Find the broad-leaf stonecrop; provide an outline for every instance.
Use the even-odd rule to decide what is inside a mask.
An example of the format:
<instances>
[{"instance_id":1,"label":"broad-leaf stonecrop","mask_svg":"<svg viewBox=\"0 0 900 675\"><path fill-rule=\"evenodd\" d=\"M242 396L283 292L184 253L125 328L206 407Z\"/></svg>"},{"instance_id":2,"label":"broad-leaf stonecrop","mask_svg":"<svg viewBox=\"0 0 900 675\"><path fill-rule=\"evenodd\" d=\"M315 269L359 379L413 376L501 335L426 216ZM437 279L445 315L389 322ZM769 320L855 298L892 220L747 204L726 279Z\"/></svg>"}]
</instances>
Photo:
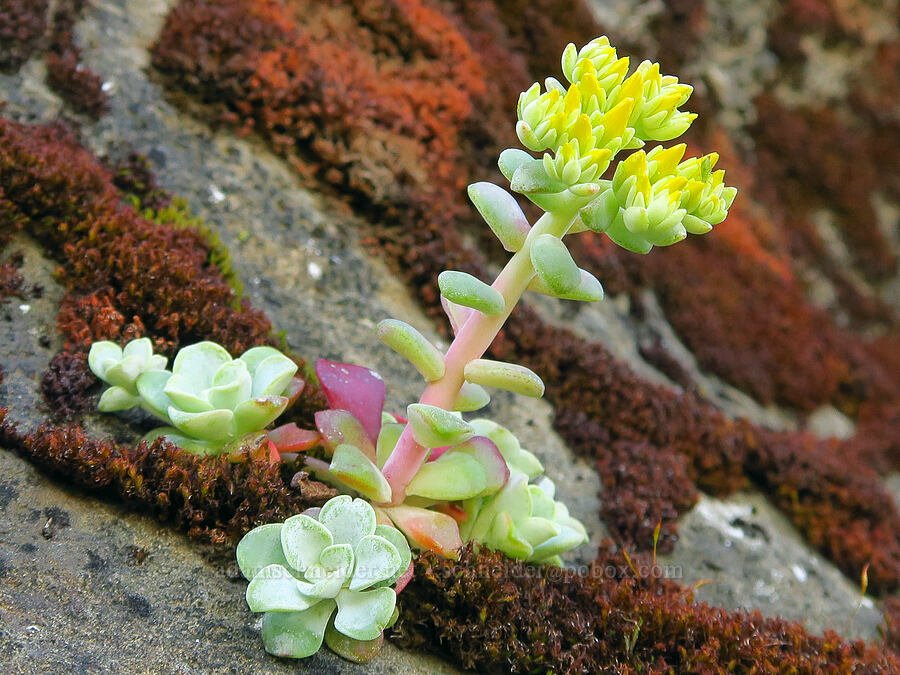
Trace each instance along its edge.
<instances>
[{"instance_id":1,"label":"broad-leaf stonecrop","mask_svg":"<svg viewBox=\"0 0 900 675\"><path fill-rule=\"evenodd\" d=\"M395 528L377 523L374 508L363 500L341 495L330 500L321 508L288 518L284 523L262 525L251 531L241 540L236 552L239 568L249 583L245 597L252 612L264 612L262 634L266 651L277 656L303 658L316 653L323 641L343 656L358 661L367 660L380 648L383 630L396 620L396 591L391 585L405 585L411 565L411 552L406 540Z\"/></svg>"},{"instance_id":2,"label":"broad-leaf stonecrop","mask_svg":"<svg viewBox=\"0 0 900 675\"><path fill-rule=\"evenodd\" d=\"M251 348L235 360L222 346L212 342L202 342L181 349L175 357L171 371L166 370L166 357L153 354L150 339L142 338L130 342L123 349L111 342L96 342L91 346L88 363L95 375L112 386L102 394L99 404L100 411L111 412L139 407L169 425L149 431L144 438L151 441L161 436L183 448L199 454L217 454L227 449L236 449L252 435L261 431L281 414L288 405L291 390L296 388L297 365L277 350L266 346Z\"/></svg>"},{"instance_id":3,"label":"broad-leaf stonecrop","mask_svg":"<svg viewBox=\"0 0 900 675\"><path fill-rule=\"evenodd\" d=\"M238 545L239 567L251 582L246 595L252 611L265 612L262 635L268 652L298 658L315 653L324 639L334 650L358 661L372 657L380 644L382 629L393 621L395 593L388 585L411 573L409 546L451 557L470 540L527 562L561 564L561 555L588 540L586 530L555 497L555 489L535 455L523 448L512 432L486 419L464 419L490 402L489 387L534 397L544 395L543 380L525 366L485 359L485 352L526 290L569 300L598 301L604 297L600 281L573 261L564 237L590 230L637 254L707 232L725 219L737 192L726 184L715 153L685 159L686 145L660 145L684 134L697 115L681 110L693 90L646 61L629 73L629 63L601 36L580 49L568 44L561 59L565 84L551 77L519 95L516 132L525 149L505 149L497 161L513 192L483 181L468 186L469 198L511 258L491 284L461 271L445 270L436 279L455 338L445 353L409 324L388 318L376 327L379 339L414 365L427 384L419 401L408 406L403 417L384 412L385 384L377 374L360 366L319 360L315 371L330 408L315 414L316 432L286 425L269 433L270 443L294 451L318 449L305 457L306 468L320 479L361 498L337 497L315 512L252 530ZM110 343L96 343L91 350L91 370L113 386L101 398L101 410L120 410L138 405L172 425L153 432L197 452L215 452L271 422L283 409L296 366L272 348L255 348L234 360L219 346L207 342L181 350L170 373L144 340L121 349ZM545 212L530 224L513 193L520 194Z\"/></svg>"}]
</instances>

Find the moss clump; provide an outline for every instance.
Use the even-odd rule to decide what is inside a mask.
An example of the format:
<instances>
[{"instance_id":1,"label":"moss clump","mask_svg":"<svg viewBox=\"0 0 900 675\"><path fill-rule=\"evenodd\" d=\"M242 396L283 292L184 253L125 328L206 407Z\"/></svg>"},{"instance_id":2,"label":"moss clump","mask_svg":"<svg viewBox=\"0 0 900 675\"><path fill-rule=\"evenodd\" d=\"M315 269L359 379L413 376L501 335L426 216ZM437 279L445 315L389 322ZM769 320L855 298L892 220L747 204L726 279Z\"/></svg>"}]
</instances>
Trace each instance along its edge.
<instances>
[{"instance_id":1,"label":"moss clump","mask_svg":"<svg viewBox=\"0 0 900 675\"><path fill-rule=\"evenodd\" d=\"M320 506L336 493L318 482L305 480L290 487L286 467L269 464L268 452L246 451L240 462L224 457L201 457L184 451L160 439L150 444L142 442L136 447L123 446L114 442L92 439L77 425L55 426L43 425L32 434L21 433L6 418L7 410L0 407L0 445L18 452L51 473L64 476L67 481L97 493L114 496L144 513L149 513L196 537L215 543L232 542L257 525L283 520L312 506Z\"/></svg>"},{"instance_id":2,"label":"moss clump","mask_svg":"<svg viewBox=\"0 0 900 675\"><path fill-rule=\"evenodd\" d=\"M462 666L483 673L521 673L544 672L575 673L677 673L893 672L900 668L900 661L895 654L861 642L846 642L829 630L823 637L812 637L799 623L762 617L759 612L730 612L693 601L692 592L662 578L636 578L625 559L606 540L601 547L600 556L585 573L548 568L529 567L494 553L464 550L458 563L427 553L417 559L414 579L399 597L401 615L395 634L402 643L448 653ZM650 561L642 559L632 560L638 570Z\"/></svg>"}]
</instances>

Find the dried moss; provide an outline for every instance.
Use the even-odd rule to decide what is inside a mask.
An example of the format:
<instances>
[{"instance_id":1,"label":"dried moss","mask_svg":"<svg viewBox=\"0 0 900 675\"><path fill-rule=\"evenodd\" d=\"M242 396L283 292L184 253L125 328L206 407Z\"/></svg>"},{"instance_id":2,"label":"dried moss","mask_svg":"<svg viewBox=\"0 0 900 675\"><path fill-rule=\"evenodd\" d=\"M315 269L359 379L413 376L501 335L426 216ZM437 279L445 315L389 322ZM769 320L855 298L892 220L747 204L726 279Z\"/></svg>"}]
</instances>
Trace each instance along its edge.
<instances>
[{"instance_id":1,"label":"dried moss","mask_svg":"<svg viewBox=\"0 0 900 675\"><path fill-rule=\"evenodd\" d=\"M49 9L49 0L0 0L0 71L17 71L39 48L41 39L47 30L47 17Z\"/></svg>"},{"instance_id":2,"label":"dried moss","mask_svg":"<svg viewBox=\"0 0 900 675\"><path fill-rule=\"evenodd\" d=\"M692 592L662 578L635 578L627 563L606 541L601 548L601 555L585 573L527 566L494 553L475 553L466 548L458 564L426 553L417 559L414 579L398 598L402 614L394 635L404 645L424 647L450 655L464 667L483 673L521 673L544 672L575 673L742 673L895 672L900 666L898 656L862 642L846 642L830 630L822 637L811 637L798 622L763 618L758 611L730 613L701 603L693 604ZM639 569L650 561L637 559L635 566Z\"/></svg>"},{"instance_id":3,"label":"dried moss","mask_svg":"<svg viewBox=\"0 0 900 675\"><path fill-rule=\"evenodd\" d=\"M320 505L335 493L317 483L291 488L282 473L287 467L269 465L267 452L246 451L242 461L235 462L226 457L202 457L184 451L160 439L150 444L142 441L136 448L91 438L77 425L56 426L44 425L31 434L20 433L6 418L7 410L0 407L0 445L18 452L51 474L63 476L66 481L102 495L113 496L140 511L172 524L190 535L215 543L232 542L257 525L282 520L312 506Z\"/></svg>"}]
</instances>

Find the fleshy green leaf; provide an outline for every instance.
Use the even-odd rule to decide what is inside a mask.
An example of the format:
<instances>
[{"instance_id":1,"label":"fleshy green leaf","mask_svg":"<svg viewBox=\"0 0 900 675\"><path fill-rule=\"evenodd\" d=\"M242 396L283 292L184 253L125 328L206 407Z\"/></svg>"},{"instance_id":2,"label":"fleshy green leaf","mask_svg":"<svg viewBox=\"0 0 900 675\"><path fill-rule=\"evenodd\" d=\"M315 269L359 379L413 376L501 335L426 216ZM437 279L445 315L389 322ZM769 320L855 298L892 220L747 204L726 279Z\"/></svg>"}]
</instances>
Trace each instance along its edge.
<instances>
[{"instance_id":1,"label":"fleshy green leaf","mask_svg":"<svg viewBox=\"0 0 900 675\"><path fill-rule=\"evenodd\" d=\"M560 239L549 234L543 234L534 239L530 250L531 260L536 272L543 282L556 294L565 294L574 291L581 282L580 272L564 243Z\"/></svg>"},{"instance_id":2,"label":"fleshy green leaf","mask_svg":"<svg viewBox=\"0 0 900 675\"><path fill-rule=\"evenodd\" d=\"M171 405L167 411L168 416L174 426L184 433L197 439L215 441L227 439L231 434L233 414L231 410L214 410L197 413L184 412Z\"/></svg>"},{"instance_id":3,"label":"fleshy green leaf","mask_svg":"<svg viewBox=\"0 0 900 675\"><path fill-rule=\"evenodd\" d=\"M533 556L536 560L540 560L550 557L555 556L570 550L583 543L587 540L586 536L581 532L571 528L563 527L559 535L546 540L534 548Z\"/></svg>"},{"instance_id":4,"label":"fleshy green leaf","mask_svg":"<svg viewBox=\"0 0 900 675\"><path fill-rule=\"evenodd\" d=\"M468 455L477 461L485 472L485 488L482 495L490 494L497 491L505 484L509 477L509 469L505 460L495 443L485 436L476 436L464 442L451 448L443 455L437 461L449 455L460 454Z\"/></svg>"},{"instance_id":5,"label":"fleshy green leaf","mask_svg":"<svg viewBox=\"0 0 900 675\"><path fill-rule=\"evenodd\" d=\"M487 182L479 182L469 185L468 190L469 197L485 221L506 250L511 252L515 252L521 249L531 228L527 219L513 196L498 186Z\"/></svg>"},{"instance_id":6,"label":"fleshy green leaf","mask_svg":"<svg viewBox=\"0 0 900 675\"><path fill-rule=\"evenodd\" d=\"M283 566L278 564L272 564L259 571L252 579L247 588L245 597L251 612L293 612L305 610L320 602L321 598L308 596L301 594L297 579Z\"/></svg>"},{"instance_id":7,"label":"fleshy green leaf","mask_svg":"<svg viewBox=\"0 0 900 675\"><path fill-rule=\"evenodd\" d=\"M392 589L384 587L360 592L342 590L337 597L338 612L334 620L335 629L344 634L358 640L369 640L376 639L382 632L392 617L396 601L396 594Z\"/></svg>"},{"instance_id":8,"label":"fleshy green leaf","mask_svg":"<svg viewBox=\"0 0 900 675\"><path fill-rule=\"evenodd\" d=\"M382 468L396 445L406 425L392 422L383 425L379 434L377 442L376 451L377 467Z\"/></svg>"},{"instance_id":9,"label":"fleshy green leaf","mask_svg":"<svg viewBox=\"0 0 900 675\"><path fill-rule=\"evenodd\" d=\"M517 535L534 547L560 534L561 529L558 525L547 519L542 517L529 517L521 521L517 526Z\"/></svg>"},{"instance_id":10,"label":"fleshy green leaf","mask_svg":"<svg viewBox=\"0 0 900 675\"><path fill-rule=\"evenodd\" d=\"M198 455L216 455L223 451L224 445L224 441L221 440L217 441L201 440L186 434L173 427L159 427L148 432L143 436L141 440L151 443L160 437L180 448Z\"/></svg>"},{"instance_id":11,"label":"fleshy green leaf","mask_svg":"<svg viewBox=\"0 0 900 675\"><path fill-rule=\"evenodd\" d=\"M470 412L478 410L489 404L491 399L487 391L479 385L469 382L464 382L453 404L452 410L456 412Z\"/></svg>"},{"instance_id":12,"label":"fleshy green leaf","mask_svg":"<svg viewBox=\"0 0 900 675\"><path fill-rule=\"evenodd\" d=\"M391 498L391 487L377 466L360 450L353 445L343 444L337 447L331 460L330 471L344 483L367 498L377 502L388 502Z\"/></svg>"},{"instance_id":13,"label":"fleshy green leaf","mask_svg":"<svg viewBox=\"0 0 900 675\"><path fill-rule=\"evenodd\" d=\"M541 160L532 159L524 161L515 171L510 181L512 190L526 195L537 194L559 193L567 189L567 185L548 176Z\"/></svg>"},{"instance_id":14,"label":"fleshy green leaf","mask_svg":"<svg viewBox=\"0 0 900 675\"><path fill-rule=\"evenodd\" d=\"M196 388L194 381L190 380L187 376L176 373L169 377L164 387L164 392L175 406L184 412L195 413L210 411L214 409L207 399L200 394L201 390Z\"/></svg>"},{"instance_id":15,"label":"fleshy green leaf","mask_svg":"<svg viewBox=\"0 0 900 675\"><path fill-rule=\"evenodd\" d=\"M501 152L498 159L498 166L501 172L508 181L511 181L517 169L525 163L534 160L532 156L523 150L516 148L508 148Z\"/></svg>"},{"instance_id":16,"label":"fleshy green leaf","mask_svg":"<svg viewBox=\"0 0 900 675\"><path fill-rule=\"evenodd\" d=\"M543 281L540 276L535 276L529 284L527 290L563 299L592 302L602 300L604 296L603 288L599 281L591 274L585 270L579 268L580 282L578 287L572 291L565 293L557 293L546 285Z\"/></svg>"},{"instance_id":17,"label":"fleshy green leaf","mask_svg":"<svg viewBox=\"0 0 900 675\"><path fill-rule=\"evenodd\" d=\"M405 573L411 562L412 556L408 541L404 535L392 525L378 524L374 533L393 544L399 555L401 560L396 572L390 577L379 583L378 585L391 585L395 582Z\"/></svg>"},{"instance_id":18,"label":"fleshy green leaf","mask_svg":"<svg viewBox=\"0 0 900 675\"><path fill-rule=\"evenodd\" d=\"M508 512L500 512L495 517L489 534L485 541L490 547L501 551L510 557L520 559L527 559L533 554L533 547L517 533L513 519Z\"/></svg>"},{"instance_id":19,"label":"fleshy green leaf","mask_svg":"<svg viewBox=\"0 0 900 675\"><path fill-rule=\"evenodd\" d=\"M395 319L387 319L380 322L377 327L377 335L384 344L407 359L428 382L439 380L444 374L445 370L444 358L440 351L426 338L418 330L406 323Z\"/></svg>"},{"instance_id":20,"label":"fleshy green leaf","mask_svg":"<svg viewBox=\"0 0 900 675\"><path fill-rule=\"evenodd\" d=\"M325 643L328 648L343 658L355 663L365 663L375 658L382 649L384 640L383 634L372 640L356 640L343 634L334 628L333 622L330 622L325 632Z\"/></svg>"},{"instance_id":21,"label":"fleshy green leaf","mask_svg":"<svg viewBox=\"0 0 900 675\"><path fill-rule=\"evenodd\" d=\"M458 444L473 436L471 428L466 422L456 415L439 407L422 404L410 404L407 409L407 415L416 441L425 447L432 448Z\"/></svg>"},{"instance_id":22,"label":"fleshy green leaf","mask_svg":"<svg viewBox=\"0 0 900 675\"><path fill-rule=\"evenodd\" d=\"M255 398L265 396L281 396L297 371L297 365L292 361L280 353L276 353L258 363L255 370L252 374L252 390L250 395Z\"/></svg>"},{"instance_id":23,"label":"fleshy green leaf","mask_svg":"<svg viewBox=\"0 0 900 675\"><path fill-rule=\"evenodd\" d=\"M149 338L145 337L132 340L123 348L123 357L136 357L144 362L148 362L153 353L152 343Z\"/></svg>"},{"instance_id":24,"label":"fleshy green leaf","mask_svg":"<svg viewBox=\"0 0 900 675\"><path fill-rule=\"evenodd\" d=\"M134 390L135 385L135 381L144 369L146 365L146 361L137 356L129 356L116 363L109 366L106 370L104 379L112 385L122 387L129 391Z\"/></svg>"},{"instance_id":25,"label":"fleshy green leaf","mask_svg":"<svg viewBox=\"0 0 900 675\"><path fill-rule=\"evenodd\" d=\"M286 408L288 401L287 397L277 396L266 396L248 400L241 403L234 408L234 432L237 436L263 429L276 419Z\"/></svg>"},{"instance_id":26,"label":"fleshy green leaf","mask_svg":"<svg viewBox=\"0 0 900 675\"><path fill-rule=\"evenodd\" d=\"M169 371L161 370L151 370L143 373L139 376L136 382L138 393L142 399L143 406L158 417L166 421L171 422L168 417L167 410L172 403L164 391L166 384L172 375Z\"/></svg>"},{"instance_id":27,"label":"fleshy green leaf","mask_svg":"<svg viewBox=\"0 0 900 675\"><path fill-rule=\"evenodd\" d=\"M305 580L298 580L298 587L304 595L321 598L334 598L350 577L352 573L354 560L353 547L345 543L330 546L323 549L319 557L319 562L312 565L305 570L304 575Z\"/></svg>"},{"instance_id":28,"label":"fleshy green leaf","mask_svg":"<svg viewBox=\"0 0 900 675\"><path fill-rule=\"evenodd\" d=\"M524 473L531 479L543 473L543 467L538 459L530 452L522 448L514 434L504 427L490 420L483 418L477 418L470 422L477 436L484 436L490 439L498 448L511 471L518 471Z\"/></svg>"},{"instance_id":29,"label":"fleshy green leaf","mask_svg":"<svg viewBox=\"0 0 900 675\"><path fill-rule=\"evenodd\" d=\"M302 612L272 612L264 614L262 628L262 636L266 651L274 656L294 658L305 658L316 653L321 646L327 624L336 607L335 600L325 600Z\"/></svg>"},{"instance_id":30,"label":"fleshy green leaf","mask_svg":"<svg viewBox=\"0 0 900 675\"><path fill-rule=\"evenodd\" d=\"M613 224L619 211L619 204L614 192L610 187L602 193L585 207L580 212L581 220L585 227L590 230L597 233L601 233L605 231Z\"/></svg>"},{"instance_id":31,"label":"fleshy green leaf","mask_svg":"<svg viewBox=\"0 0 900 675\"><path fill-rule=\"evenodd\" d=\"M447 270L438 275L438 282L441 294L451 302L480 311L489 317L501 314L505 311L505 300L500 292L469 274L463 272Z\"/></svg>"},{"instance_id":32,"label":"fleshy green leaf","mask_svg":"<svg viewBox=\"0 0 900 675\"><path fill-rule=\"evenodd\" d=\"M485 491L487 481L484 469L478 461L467 454L446 452L436 460L424 463L406 488L407 494L424 497L440 501L450 501L466 499L479 495Z\"/></svg>"},{"instance_id":33,"label":"fleshy green leaf","mask_svg":"<svg viewBox=\"0 0 900 675\"><path fill-rule=\"evenodd\" d=\"M282 523L272 523L257 527L245 534L237 546L236 553L237 562L242 575L249 581L263 568L273 564L287 566L288 564L282 549L281 537Z\"/></svg>"},{"instance_id":34,"label":"fleshy green leaf","mask_svg":"<svg viewBox=\"0 0 900 675\"><path fill-rule=\"evenodd\" d=\"M285 521L280 531L280 541L284 557L289 565L300 572L304 572L312 565L318 563L322 550L334 544L334 539L330 529L320 522L306 515L300 514L289 518Z\"/></svg>"},{"instance_id":35,"label":"fleshy green leaf","mask_svg":"<svg viewBox=\"0 0 900 675\"><path fill-rule=\"evenodd\" d=\"M109 341L100 341L92 344L88 356L88 364L91 371L99 378L106 381L105 377L107 369L121 360L123 356L123 351L116 343Z\"/></svg>"},{"instance_id":36,"label":"fleshy green leaf","mask_svg":"<svg viewBox=\"0 0 900 675\"><path fill-rule=\"evenodd\" d=\"M465 379L476 384L500 388L519 394L539 398L544 394L544 384L538 375L524 366L485 359L475 359L466 365L464 371Z\"/></svg>"},{"instance_id":37,"label":"fleshy green leaf","mask_svg":"<svg viewBox=\"0 0 900 675\"><path fill-rule=\"evenodd\" d=\"M246 364L251 376L255 376L256 370L260 363L272 356L279 356L286 358L280 351L272 347L266 346L258 346L246 350L238 359Z\"/></svg>"},{"instance_id":38,"label":"fleshy green leaf","mask_svg":"<svg viewBox=\"0 0 900 675\"><path fill-rule=\"evenodd\" d=\"M348 587L352 591L359 591L370 587L384 580L391 578L396 574L403 571L401 555L393 543L380 536L374 534L363 537L359 542L354 550L356 566Z\"/></svg>"},{"instance_id":39,"label":"fleshy green leaf","mask_svg":"<svg viewBox=\"0 0 900 675\"><path fill-rule=\"evenodd\" d=\"M344 494L331 499L323 506L318 520L330 530L334 538L335 543L347 543L354 547L362 537L374 533L376 524L376 515L371 505L359 498L352 499Z\"/></svg>"},{"instance_id":40,"label":"fleshy green leaf","mask_svg":"<svg viewBox=\"0 0 900 675\"><path fill-rule=\"evenodd\" d=\"M223 364L232 360L230 354L222 346L210 341L204 341L181 349L176 356L173 365L172 372L182 376L190 383L189 391L202 391L210 386L214 375Z\"/></svg>"},{"instance_id":41,"label":"fleshy green leaf","mask_svg":"<svg viewBox=\"0 0 900 675\"><path fill-rule=\"evenodd\" d=\"M141 397L130 394L126 389L119 386L112 386L104 391L98 403L98 409L102 412L114 412L131 409L141 403Z\"/></svg>"},{"instance_id":42,"label":"fleshy green leaf","mask_svg":"<svg viewBox=\"0 0 900 675\"><path fill-rule=\"evenodd\" d=\"M252 380L245 364L239 360L235 360L222 365L213 377L211 387L204 393L212 408L233 410L239 404L247 400L251 394Z\"/></svg>"}]
</instances>

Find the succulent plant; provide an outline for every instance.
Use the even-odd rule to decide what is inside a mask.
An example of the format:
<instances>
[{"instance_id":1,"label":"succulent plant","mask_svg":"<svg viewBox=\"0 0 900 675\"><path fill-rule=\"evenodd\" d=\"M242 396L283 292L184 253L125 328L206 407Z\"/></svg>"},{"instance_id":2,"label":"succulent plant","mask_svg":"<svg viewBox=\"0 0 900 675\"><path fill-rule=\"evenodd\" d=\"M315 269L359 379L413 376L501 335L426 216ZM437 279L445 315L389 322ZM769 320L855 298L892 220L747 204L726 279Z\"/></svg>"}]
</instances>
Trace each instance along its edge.
<instances>
[{"instance_id":1,"label":"succulent plant","mask_svg":"<svg viewBox=\"0 0 900 675\"><path fill-rule=\"evenodd\" d=\"M605 234L618 245L642 253L683 240L688 233L703 234L725 218L737 191L724 185L724 172L714 170L718 155L684 159L686 145L642 149L647 142L670 141L685 132L697 115L680 110L693 89L660 72L659 65L644 61L629 74L629 59L620 57L604 36L579 49L570 44L561 56L566 85L552 78L528 88L518 99L516 132L524 146L541 157L514 148L503 151L497 163L513 189L547 212L531 225L513 195L494 184L476 183L468 187L471 201L512 258L492 284L460 271L446 270L437 277L441 300L456 337L444 354L415 328L395 319L383 320L376 329L380 340L410 361L428 383L419 401L408 406L405 420L387 417L377 429L384 398L384 383L345 364L331 364L319 375L325 390L344 392L328 396L333 409L317 414L316 423L329 457L306 460L318 477L369 498L416 546L451 556L464 541L473 540L534 562L559 562L559 554L587 540L585 529L554 497L553 483L541 476L541 462L520 446L511 432L486 420L465 420L461 413L477 411L491 400L485 388L495 387L538 398L545 392L541 377L524 366L482 358L523 292L532 291L566 299L596 302L604 297L600 281L575 263L564 240L567 235L588 231ZM621 150L636 150L615 167L611 180L602 177Z\"/></svg>"},{"instance_id":2,"label":"succulent plant","mask_svg":"<svg viewBox=\"0 0 900 675\"><path fill-rule=\"evenodd\" d=\"M403 535L392 527L377 522L375 509L363 500L343 495L329 500L323 507L289 518L283 523L267 524L248 532L238 545L236 553L239 568L249 583L245 596L252 612L264 612L262 635L266 651L277 656L303 658L316 653L324 641L342 656L358 661L370 659L380 648L383 630L396 620L396 595L408 579L411 568L411 551Z\"/></svg>"},{"instance_id":3,"label":"succulent plant","mask_svg":"<svg viewBox=\"0 0 900 675\"><path fill-rule=\"evenodd\" d=\"M90 368L97 377L111 386L105 390L98 404L98 408L105 413L125 410L141 405L142 401L137 388L137 380L143 374L150 371L164 371L168 362L164 356L153 354L152 342L147 338L139 338L131 341L123 348L113 342L103 341L93 343L89 351L88 362Z\"/></svg>"},{"instance_id":4,"label":"succulent plant","mask_svg":"<svg viewBox=\"0 0 900 675\"><path fill-rule=\"evenodd\" d=\"M175 357L171 372L165 369L165 357L152 354L150 339L142 338L131 342L122 349L110 342L94 342L89 353L89 366L97 376L113 385L102 395L99 408L106 412L139 406L167 424L146 434L148 440L163 436L180 447L202 454L215 454L262 430L283 412L298 384L295 377L297 365L277 350L266 346L251 348L235 360L221 345L206 341L182 348Z\"/></svg>"},{"instance_id":5,"label":"succulent plant","mask_svg":"<svg viewBox=\"0 0 900 675\"><path fill-rule=\"evenodd\" d=\"M588 541L587 532L581 522L570 516L565 504L555 500L555 486L549 478L543 477L534 483L529 483L528 474L512 470L508 481L500 491L487 497L468 500L462 505L467 517L460 525L460 535L463 541L477 541L492 549L498 550L513 558L522 559L532 562L562 565L560 555Z\"/></svg>"}]
</instances>

